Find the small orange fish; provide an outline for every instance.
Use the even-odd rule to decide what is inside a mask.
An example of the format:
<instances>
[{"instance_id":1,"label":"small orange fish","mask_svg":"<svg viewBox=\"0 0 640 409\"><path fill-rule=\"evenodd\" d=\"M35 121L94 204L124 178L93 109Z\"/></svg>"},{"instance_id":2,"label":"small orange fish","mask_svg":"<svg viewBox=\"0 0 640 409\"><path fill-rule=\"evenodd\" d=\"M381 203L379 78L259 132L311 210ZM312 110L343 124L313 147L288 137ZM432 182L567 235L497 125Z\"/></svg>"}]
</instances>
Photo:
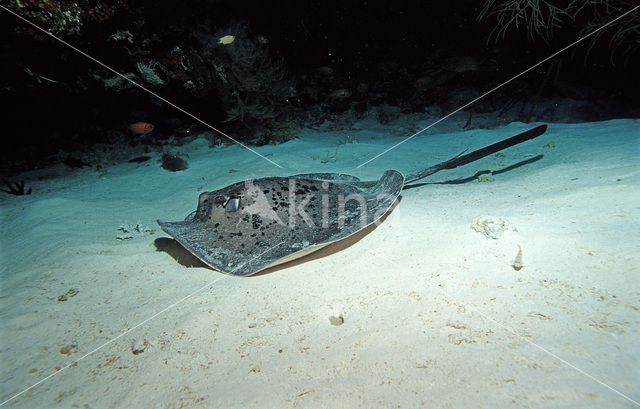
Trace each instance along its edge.
<instances>
[{"instance_id":1,"label":"small orange fish","mask_svg":"<svg viewBox=\"0 0 640 409\"><path fill-rule=\"evenodd\" d=\"M134 135L142 135L147 134L153 131L155 127L153 124L146 122L137 122L129 125L127 129Z\"/></svg>"}]
</instances>

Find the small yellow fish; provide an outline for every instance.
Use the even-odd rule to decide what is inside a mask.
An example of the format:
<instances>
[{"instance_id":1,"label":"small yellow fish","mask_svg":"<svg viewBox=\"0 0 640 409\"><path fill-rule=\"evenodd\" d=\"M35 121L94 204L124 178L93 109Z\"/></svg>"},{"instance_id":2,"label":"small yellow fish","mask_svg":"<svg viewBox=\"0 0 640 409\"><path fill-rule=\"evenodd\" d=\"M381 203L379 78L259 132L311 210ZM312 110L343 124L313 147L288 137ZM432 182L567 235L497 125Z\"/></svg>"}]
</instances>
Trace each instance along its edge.
<instances>
[{"instance_id":1,"label":"small yellow fish","mask_svg":"<svg viewBox=\"0 0 640 409\"><path fill-rule=\"evenodd\" d=\"M232 43L235 39L236 38L232 35L227 35L220 38L218 43L221 44L227 45Z\"/></svg>"}]
</instances>

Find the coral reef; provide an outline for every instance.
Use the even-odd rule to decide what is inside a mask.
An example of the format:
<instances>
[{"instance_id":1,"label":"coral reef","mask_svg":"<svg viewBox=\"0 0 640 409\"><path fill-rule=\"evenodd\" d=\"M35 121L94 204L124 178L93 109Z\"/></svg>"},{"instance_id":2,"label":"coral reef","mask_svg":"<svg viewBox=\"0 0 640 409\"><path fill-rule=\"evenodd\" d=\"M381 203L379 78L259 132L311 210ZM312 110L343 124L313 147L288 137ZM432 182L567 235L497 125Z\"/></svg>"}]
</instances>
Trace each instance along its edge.
<instances>
[{"instance_id":1,"label":"coral reef","mask_svg":"<svg viewBox=\"0 0 640 409\"><path fill-rule=\"evenodd\" d=\"M148 83L152 85L164 85L165 81L160 76L157 71L160 66L160 64L154 61L151 61L146 63L142 62L139 62L136 64L137 70L142 78Z\"/></svg>"},{"instance_id":2,"label":"coral reef","mask_svg":"<svg viewBox=\"0 0 640 409\"><path fill-rule=\"evenodd\" d=\"M239 122L250 127L257 124L263 125L269 120L282 119L289 104L288 99L295 95L295 89L293 81L288 77L284 61L272 58L266 45L249 36L248 28L245 24L236 22L226 28L218 30L212 37L201 34L200 38L205 54L209 59L217 79L216 83L222 103L227 115L226 122ZM235 38L232 43L226 44L214 40L231 34Z\"/></svg>"},{"instance_id":3,"label":"coral reef","mask_svg":"<svg viewBox=\"0 0 640 409\"><path fill-rule=\"evenodd\" d=\"M28 0L22 0L13 2L8 2L7 7L13 11L39 25L55 35L71 35L80 33L85 25L96 22L102 22L111 18L120 10L128 7L126 1L117 0L97 2L74 2L59 0L46 0L42 1ZM23 26L17 25L16 30L35 33L32 28Z\"/></svg>"},{"instance_id":4,"label":"coral reef","mask_svg":"<svg viewBox=\"0 0 640 409\"><path fill-rule=\"evenodd\" d=\"M342 2L339 7L301 2L253 2L189 1L181 3L113 0L65 2L61 0L13 0L2 3L11 11L43 28L44 33L7 12L0 15L7 36L0 46L5 63L0 65L0 97L4 109L6 141L0 154L0 172L9 179L19 179L19 171L36 168L53 161L81 168L99 156L100 144L130 146L135 151L119 154L122 160L185 143L206 128L186 112L242 142L256 145L285 142L297 136L301 127L315 127L340 131L352 129L362 118L390 124L410 113L418 120L439 118L476 99L472 106L451 118L460 128L469 129L517 121L599 120L640 115L635 101L639 86L635 75L638 57L639 12L632 13L584 41L574 49L589 53L590 65L566 53L478 100L485 91L514 74L542 60L577 37L599 27L635 6L636 0L565 1L541 0L485 0L477 7L469 2L430 4L426 14L422 2L371 2L364 11L357 3ZM158 125L152 136L134 138L125 133L128 124L141 121ZM120 76L60 43L46 33L54 35L117 71ZM135 81L185 111L180 113L162 101L146 93L127 80ZM391 134L405 136L416 131L410 124L391 128ZM213 148L226 140L217 134L203 135ZM607 59L625 55L625 66L612 66ZM492 29L491 39L506 37L499 45L485 43ZM523 45L527 36L546 40ZM380 31L380 20L390 24Z\"/></svg>"}]
</instances>

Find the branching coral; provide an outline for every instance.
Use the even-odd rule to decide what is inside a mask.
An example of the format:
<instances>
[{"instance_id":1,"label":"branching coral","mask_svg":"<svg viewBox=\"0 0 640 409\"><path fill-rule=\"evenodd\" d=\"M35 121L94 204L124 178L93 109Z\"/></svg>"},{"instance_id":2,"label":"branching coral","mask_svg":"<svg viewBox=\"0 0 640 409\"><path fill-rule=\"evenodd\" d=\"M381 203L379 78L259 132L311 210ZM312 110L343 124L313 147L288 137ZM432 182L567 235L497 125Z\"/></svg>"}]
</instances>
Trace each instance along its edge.
<instances>
[{"instance_id":1,"label":"branching coral","mask_svg":"<svg viewBox=\"0 0 640 409\"><path fill-rule=\"evenodd\" d=\"M156 71L160 66L156 61L151 61L148 63L138 62L136 66L139 73L144 80L148 83L154 85L164 85L165 81L160 77Z\"/></svg>"},{"instance_id":2,"label":"branching coral","mask_svg":"<svg viewBox=\"0 0 640 409\"><path fill-rule=\"evenodd\" d=\"M612 65L614 62L614 55L617 53L628 59L640 49L640 10L635 11L618 20L605 30L598 31L589 41L587 56L597 43L603 40L605 36L610 35L609 44ZM613 19L618 16L638 5L635 0L617 0L613 1L605 0L593 0L588 2L592 9L593 16L583 28L580 33L580 37L586 35L608 23Z\"/></svg>"},{"instance_id":3,"label":"branching coral","mask_svg":"<svg viewBox=\"0 0 640 409\"><path fill-rule=\"evenodd\" d=\"M615 18L634 8L638 3L634 0L572 0L559 7L551 1L545 0L485 0L484 6L478 17L480 19L495 17L497 23L488 38L504 38L510 29L516 29L525 26L530 37L541 37L548 41L553 35L553 31L570 22L581 20L587 22L579 32L579 37L583 37L610 22ZM614 53L619 52L628 57L640 49L640 12L636 10L596 33L589 41L587 55L604 36L610 35L609 44L612 62Z\"/></svg>"},{"instance_id":4,"label":"branching coral","mask_svg":"<svg viewBox=\"0 0 640 409\"><path fill-rule=\"evenodd\" d=\"M227 114L227 122L237 121L248 126L253 124L273 120L280 117L289 105L287 99L294 95L294 83L288 78L284 62L273 59L266 47L250 37L246 26L240 23L236 23L225 29L219 31L212 37L216 39L228 35L234 36L233 42L225 44L216 41L213 45L210 37L208 47L212 48L211 56L215 74L218 80L218 89Z\"/></svg>"},{"instance_id":5,"label":"branching coral","mask_svg":"<svg viewBox=\"0 0 640 409\"><path fill-rule=\"evenodd\" d=\"M568 6L564 7L559 7L546 0L486 0L483 8L479 16L479 19L495 16L497 23L491 33L490 37L500 38L504 39L508 30L514 28L518 28L523 25L526 25L528 34L532 37L539 36L548 39L552 36L553 29L559 27L565 18L575 18L575 1L570 2Z\"/></svg>"}]
</instances>

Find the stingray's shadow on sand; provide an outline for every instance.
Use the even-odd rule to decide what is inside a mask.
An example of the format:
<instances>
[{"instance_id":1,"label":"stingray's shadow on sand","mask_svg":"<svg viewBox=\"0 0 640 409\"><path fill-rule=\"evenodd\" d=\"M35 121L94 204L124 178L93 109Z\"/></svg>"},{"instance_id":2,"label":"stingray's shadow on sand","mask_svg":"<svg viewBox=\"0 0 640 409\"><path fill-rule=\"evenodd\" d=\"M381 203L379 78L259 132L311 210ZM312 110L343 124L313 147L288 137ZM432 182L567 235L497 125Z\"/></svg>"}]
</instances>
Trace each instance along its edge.
<instances>
[{"instance_id":1,"label":"stingray's shadow on sand","mask_svg":"<svg viewBox=\"0 0 640 409\"><path fill-rule=\"evenodd\" d=\"M170 255L179 264L185 267L194 267L209 268L207 265L187 250L179 243L174 239L166 237L162 237L154 240L154 244L157 251L164 252Z\"/></svg>"}]
</instances>

